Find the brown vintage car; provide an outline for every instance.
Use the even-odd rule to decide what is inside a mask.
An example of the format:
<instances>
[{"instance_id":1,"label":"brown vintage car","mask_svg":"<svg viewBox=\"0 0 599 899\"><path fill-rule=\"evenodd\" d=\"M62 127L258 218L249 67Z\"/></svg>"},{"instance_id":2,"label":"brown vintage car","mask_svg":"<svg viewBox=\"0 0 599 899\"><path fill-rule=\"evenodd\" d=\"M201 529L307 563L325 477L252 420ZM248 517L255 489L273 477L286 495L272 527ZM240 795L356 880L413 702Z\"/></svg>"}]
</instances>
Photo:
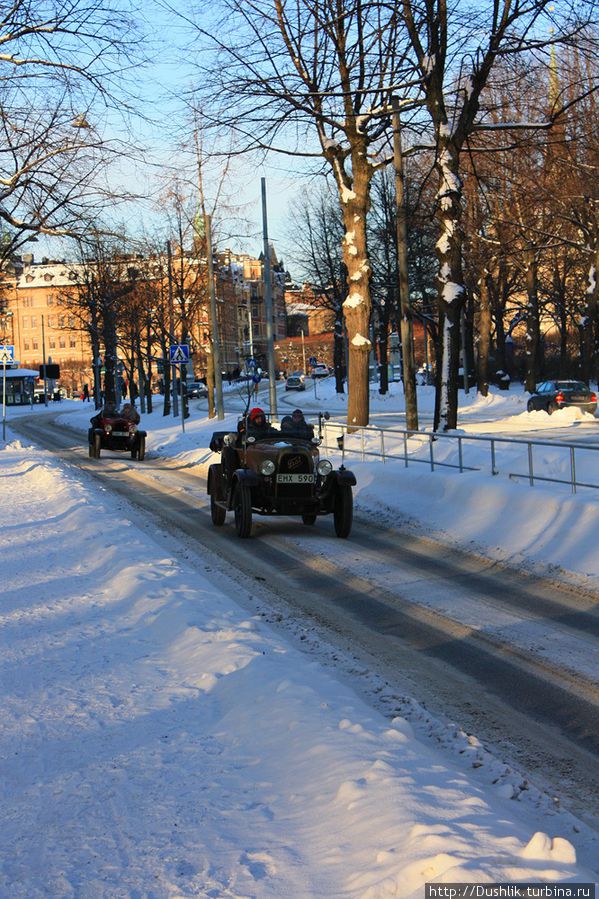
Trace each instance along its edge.
<instances>
[{"instance_id":1,"label":"brown vintage car","mask_svg":"<svg viewBox=\"0 0 599 899\"><path fill-rule=\"evenodd\" d=\"M338 537L345 538L350 535L353 515L353 499L352 488L357 483L354 474L343 466L335 470L328 460L320 458L320 438L295 435L289 432L272 432L267 435L255 437L219 431L213 433L210 445L212 452L221 452L221 462L210 465L208 479L208 493L210 497L212 522L219 527L225 523L227 511L233 511L237 533L242 538L250 537L253 513L269 516L280 515L300 517L305 525L313 525L319 516L333 514L335 531Z\"/></svg>"}]
</instances>

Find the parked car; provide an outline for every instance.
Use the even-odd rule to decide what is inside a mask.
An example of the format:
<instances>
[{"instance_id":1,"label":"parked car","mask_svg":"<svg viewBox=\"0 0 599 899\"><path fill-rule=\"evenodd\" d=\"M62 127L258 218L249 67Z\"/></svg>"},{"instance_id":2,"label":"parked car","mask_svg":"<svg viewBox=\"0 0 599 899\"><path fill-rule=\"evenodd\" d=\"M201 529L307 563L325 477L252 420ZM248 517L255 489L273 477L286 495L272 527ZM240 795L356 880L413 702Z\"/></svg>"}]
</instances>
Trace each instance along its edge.
<instances>
[{"instance_id":1,"label":"parked car","mask_svg":"<svg viewBox=\"0 0 599 899\"><path fill-rule=\"evenodd\" d=\"M562 408L573 406L577 407L584 411L594 414L597 408L597 395L583 381L565 380L551 380L536 385L536 389L527 402L527 412L543 410L550 414Z\"/></svg>"},{"instance_id":2,"label":"parked car","mask_svg":"<svg viewBox=\"0 0 599 899\"><path fill-rule=\"evenodd\" d=\"M102 449L130 452L132 459L142 461L145 456L145 451L147 432L138 428L137 423L130 418L124 416L121 410L101 410L92 420L92 426L88 431L89 456L96 459L100 458Z\"/></svg>"},{"instance_id":3,"label":"parked car","mask_svg":"<svg viewBox=\"0 0 599 899\"><path fill-rule=\"evenodd\" d=\"M295 390L300 391L305 391L306 387L304 381L299 376L292 375L287 378L285 385L285 391Z\"/></svg>"},{"instance_id":4,"label":"parked car","mask_svg":"<svg viewBox=\"0 0 599 899\"><path fill-rule=\"evenodd\" d=\"M212 523L216 526L223 526L228 511L234 512L236 530L239 537L246 538L251 535L252 514L300 516L305 525L314 525L318 516L333 514L335 531L339 538L347 538L351 530L353 514L353 499L352 488L357 483L354 474L342 466L336 471L328 460L319 458L320 437L296 436L291 432L270 429L268 435L255 437L220 431L214 432L210 444L210 450L221 453L221 461L209 466L207 491L210 497ZM225 453L233 454L232 466L225 457Z\"/></svg>"},{"instance_id":5,"label":"parked car","mask_svg":"<svg viewBox=\"0 0 599 899\"><path fill-rule=\"evenodd\" d=\"M208 391L206 386L203 382L199 381L194 381L190 382L187 382L187 394L188 398L206 398L208 395Z\"/></svg>"},{"instance_id":6,"label":"parked car","mask_svg":"<svg viewBox=\"0 0 599 899\"><path fill-rule=\"evenodd\" d=\"M330 373L327 365L320 363L313 367L312 372L312 378L319 378L328 377Z\"/></svg>"}]
</instances>

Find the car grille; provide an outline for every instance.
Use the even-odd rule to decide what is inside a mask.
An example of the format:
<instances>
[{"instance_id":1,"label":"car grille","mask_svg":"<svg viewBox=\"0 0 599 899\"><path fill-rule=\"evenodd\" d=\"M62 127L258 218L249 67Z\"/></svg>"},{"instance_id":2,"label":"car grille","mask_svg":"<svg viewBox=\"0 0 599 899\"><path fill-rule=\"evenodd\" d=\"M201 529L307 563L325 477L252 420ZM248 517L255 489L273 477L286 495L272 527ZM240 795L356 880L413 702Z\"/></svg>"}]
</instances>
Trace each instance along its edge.
<instances>
[{"instance_id":1,"label":"car grille","mask_svg":"<svg viewBox=\"0 0 599 899\"><path fill-rule=\"evenodd\" d=\"M279 463L277 471L278 474L309 474L313 473L312 455L307 454L289 453L282 455L279 459ZM277 496L281 498L290 498L304 496L311 496L313 491L313 485L307 484L277 484Z\"/></svg>"}]
</instances>

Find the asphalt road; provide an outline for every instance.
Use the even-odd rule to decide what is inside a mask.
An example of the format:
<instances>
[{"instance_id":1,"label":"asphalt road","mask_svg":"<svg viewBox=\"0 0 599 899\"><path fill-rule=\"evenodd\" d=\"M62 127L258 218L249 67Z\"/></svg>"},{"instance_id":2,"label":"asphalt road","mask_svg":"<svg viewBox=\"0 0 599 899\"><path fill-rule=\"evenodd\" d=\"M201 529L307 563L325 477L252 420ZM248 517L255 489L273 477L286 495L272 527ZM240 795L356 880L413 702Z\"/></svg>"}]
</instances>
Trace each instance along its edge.
<instances>
[{"instance_id":1,"label":"asphalt road","mask_svg":"<svg viewBox=\"0 0 599 899\"><path fill-rule=\"evenodd\" d=\"M82 436L52 425L47 417L15 419L11 427L126 500L137 523L152 526L153 536L196 566L226 592L240 585L239 597L308 651L320 652L370 700L389 715L405 714L404 696L412 696L439 718L454 720L492 749L497 756L525 773L537 787L560 796L564 805L597 828L599 824L599 685L576 660L597 658L599 647L599 598L523 572L511 571L491 562L367 520L356 520L350 540L335 539L331 518L321 519L310 529L293 519L256 519L252 539L238 540L230 523L217 529L211 523L204 481L197 468L148 455L144 463L133 463L127 456L105 453L100 460L89 460ZM540 649L526 635L528 625L543 625L545 647ZM486 620L498 622L496 627L485 627Z\"/></svg>"}]
</instances>

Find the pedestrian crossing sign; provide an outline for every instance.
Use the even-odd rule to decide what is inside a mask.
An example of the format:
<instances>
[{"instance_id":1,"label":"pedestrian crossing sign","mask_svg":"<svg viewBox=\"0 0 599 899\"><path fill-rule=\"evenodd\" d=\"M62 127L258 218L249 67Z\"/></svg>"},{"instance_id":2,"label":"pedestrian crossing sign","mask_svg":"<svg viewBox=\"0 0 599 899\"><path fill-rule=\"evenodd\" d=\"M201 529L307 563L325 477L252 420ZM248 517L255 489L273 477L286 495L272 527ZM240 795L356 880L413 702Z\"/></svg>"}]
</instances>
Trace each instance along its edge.
<instances>
[{"instance_id":1,"label":"pedestrian crossing sign","mask_svg":"<svg viewBox=\"0 0 599 899\"><path fill-rule=\"evenodd\" d=\"M189 345L183 344L181 345L174 345L169 347L169 353L170 363L174 365L188 364L190 360Z\"/></svg>"},{"instance_id":2,"label":"pedestrian crossing sign","mask_svg":"<svg viewBox=\"0 0 599 899\"><path fill-rule=\"evenodd\" d=\"M4 364L4 365L12 363L15 361L14 354L14 345L0 345L0 364Z\"/></svg>"}]
</instances>

